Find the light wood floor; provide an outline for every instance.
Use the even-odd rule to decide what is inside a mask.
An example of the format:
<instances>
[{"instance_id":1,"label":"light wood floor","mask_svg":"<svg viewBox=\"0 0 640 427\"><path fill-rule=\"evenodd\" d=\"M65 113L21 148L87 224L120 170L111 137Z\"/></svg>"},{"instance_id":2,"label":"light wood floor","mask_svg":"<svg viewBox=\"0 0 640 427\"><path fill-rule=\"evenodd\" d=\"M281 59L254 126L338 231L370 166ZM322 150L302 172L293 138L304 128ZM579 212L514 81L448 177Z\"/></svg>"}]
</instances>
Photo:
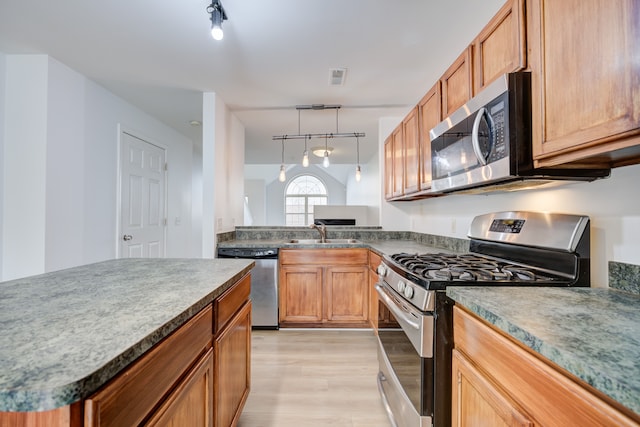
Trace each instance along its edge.
<instances>
[{"instance_id":1,"label":"light wood floor","mask_svg":"<svg viewBox=\"0 0 640 427\"><path fill-rule=\"evenodd\" d=\"M376 338L371 330L354 331L348 330L283 330L276 331L252 331L252 389L239 422L239 427L311 427L330 426L353 427L390 427L389 422L381 403L376 384L377 367Z\"/></svg>"}]
</instances>

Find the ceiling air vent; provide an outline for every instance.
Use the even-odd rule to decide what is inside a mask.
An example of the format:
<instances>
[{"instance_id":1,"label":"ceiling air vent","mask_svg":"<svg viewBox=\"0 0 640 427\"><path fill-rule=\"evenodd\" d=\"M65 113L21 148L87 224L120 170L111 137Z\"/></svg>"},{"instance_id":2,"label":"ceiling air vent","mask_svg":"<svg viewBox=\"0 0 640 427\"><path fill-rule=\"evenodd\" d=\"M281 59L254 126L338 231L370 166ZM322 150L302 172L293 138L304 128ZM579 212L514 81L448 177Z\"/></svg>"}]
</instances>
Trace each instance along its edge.
<instances>
[{"instance_id":1,"label":"ceiling air vent","mask_svg":"<svg viewBox=\"0 0 640 427\"><path fill-rule=\"evenodd\" d=\"M331 86L340 86L344 85L347 69L345 68L332 68L334 69L330 69L330 73L329 84Z\"/></svg>"}]
</instances>

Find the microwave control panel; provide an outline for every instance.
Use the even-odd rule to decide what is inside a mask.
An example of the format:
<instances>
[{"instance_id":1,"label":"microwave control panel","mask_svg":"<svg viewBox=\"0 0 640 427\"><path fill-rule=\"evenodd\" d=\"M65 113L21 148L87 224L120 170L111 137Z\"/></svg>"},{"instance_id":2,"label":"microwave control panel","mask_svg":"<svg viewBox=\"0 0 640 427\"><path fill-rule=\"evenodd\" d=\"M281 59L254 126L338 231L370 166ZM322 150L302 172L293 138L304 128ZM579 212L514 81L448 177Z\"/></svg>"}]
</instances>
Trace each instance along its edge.
<instances>
[{"instance_id":1,"label":"microwave control panel","mask_svg":"<svg viewBox=\"0 0 640 427\"><path fill-rule=\"evenodd\" d=\"M506 121L505 114L506 116L505 100L503 99L488 107L489 114L491 117L493 124L493 132L494 139L493 144L493 148L488 158L488 163L499 160L508 156L509 154L509 145L506 143L507 139L507 130L505 125Z\"/></svg>"}]
</instances>

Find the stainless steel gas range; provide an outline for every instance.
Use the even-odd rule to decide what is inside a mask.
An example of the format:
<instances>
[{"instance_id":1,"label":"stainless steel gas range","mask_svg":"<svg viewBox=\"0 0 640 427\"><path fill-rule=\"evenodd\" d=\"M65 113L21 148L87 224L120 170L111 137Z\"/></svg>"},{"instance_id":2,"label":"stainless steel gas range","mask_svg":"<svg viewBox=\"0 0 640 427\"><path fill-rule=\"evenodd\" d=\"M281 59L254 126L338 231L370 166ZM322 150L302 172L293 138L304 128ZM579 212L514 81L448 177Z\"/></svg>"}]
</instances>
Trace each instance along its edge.
<instances>
[{"instance_id":1,"label":"stainless steel gas range","mask_svg":"<svg viewBox=\"0 0 640 427\"><path fill-rule=\"evenodd\" d=\"M378 386L392 425L399 427L449 427L451 420L451 352L453 344L452 315L453 302L443 292L450 286L590 286L590 222L587 216L550 213L512 211L486 214L474 218L469 229L470 249L468 253L456 254L439 252L418 254L400 253L384 257L378 268L380 279L376 286L380 302L389 314L378 319L379 363Z\"/></svg>"}]
</instances>

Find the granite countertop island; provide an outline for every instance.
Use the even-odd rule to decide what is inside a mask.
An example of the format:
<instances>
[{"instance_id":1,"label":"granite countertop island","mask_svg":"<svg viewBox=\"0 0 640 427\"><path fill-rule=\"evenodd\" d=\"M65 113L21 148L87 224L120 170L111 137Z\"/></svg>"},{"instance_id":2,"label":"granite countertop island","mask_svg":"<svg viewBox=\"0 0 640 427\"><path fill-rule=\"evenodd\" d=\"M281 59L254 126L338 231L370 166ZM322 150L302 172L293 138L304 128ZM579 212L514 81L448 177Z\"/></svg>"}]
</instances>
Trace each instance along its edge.
<instances>
[{"instance_id":1,"label":"granite countertop island","mask_svg":"<svg viewBox=\"0 0 640 427\"><path fill-rule=\"evenodd\" d=\"M640 295L609 289L581 288L454 287L449 287L446 292L456 302L536 352L636 413L640 414Z\"/></svg>"},{"instance_id":2,"label":"granite countertop island","mask_svg":"<svg viewBox=\"0 0 640 427\"><path fill-rule=\"evenodd\" d=\"M49 410L71 404L88 396L149 349L183 324L251 270L255 263L250 259L118 259L0 283L0 411L20 412Z\"/></svg>"}]
</instances>

